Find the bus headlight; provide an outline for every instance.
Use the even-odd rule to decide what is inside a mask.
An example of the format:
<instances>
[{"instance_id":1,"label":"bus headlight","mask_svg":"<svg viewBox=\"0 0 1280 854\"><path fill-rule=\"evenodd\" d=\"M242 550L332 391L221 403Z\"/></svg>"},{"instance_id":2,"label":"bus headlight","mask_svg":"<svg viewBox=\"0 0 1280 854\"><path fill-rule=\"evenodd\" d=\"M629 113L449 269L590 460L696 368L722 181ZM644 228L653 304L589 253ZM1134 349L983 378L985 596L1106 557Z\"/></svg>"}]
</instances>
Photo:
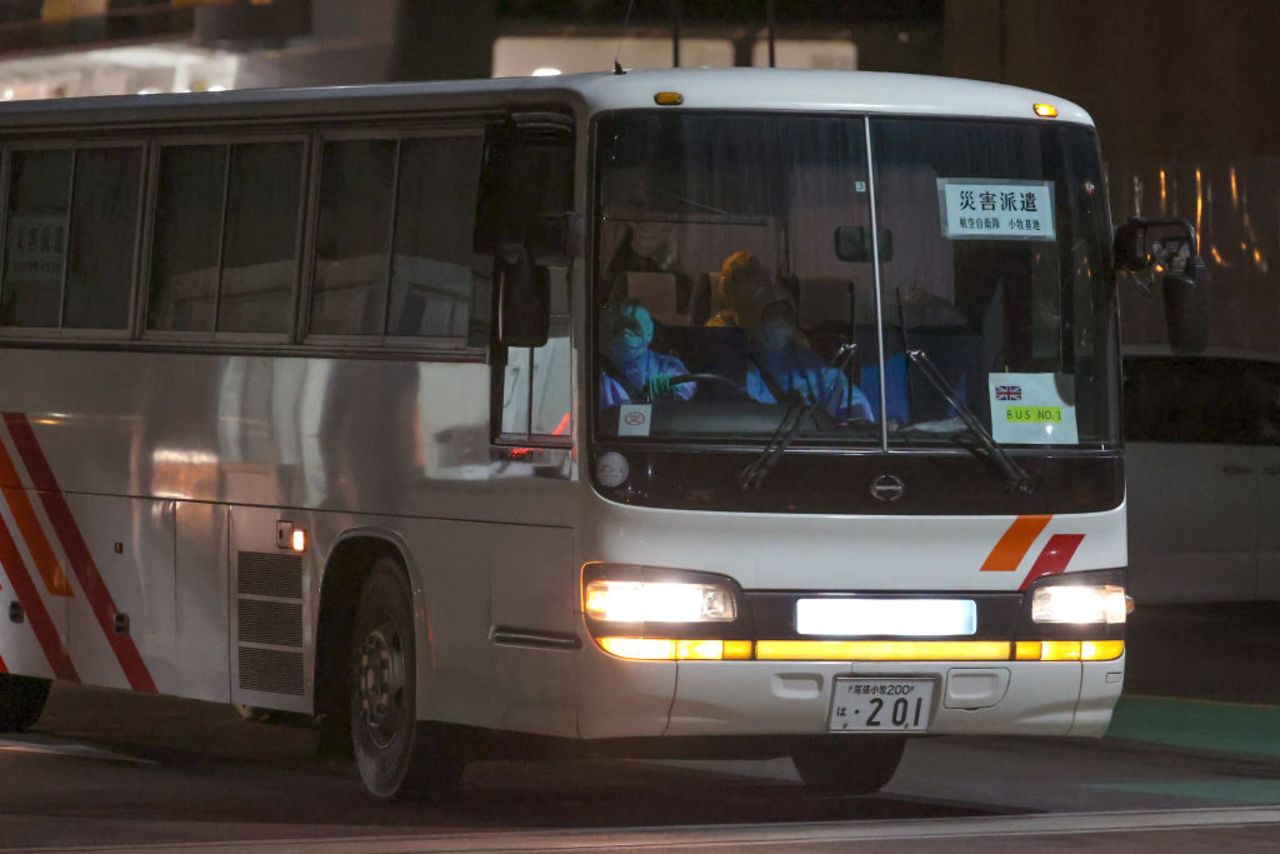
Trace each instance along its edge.
<instances>
[{"instance_id":1,"label":"bus headlight","mask_svg":"<svg viewBox=\"0 0 1280 854\"><path fill-rule=\"evenodd\" d=\"M1035 588L1031 605L1032 622L1043 624L1122 624L1126 622L1127 604L1124 587L1113 585L1051 584Z\"/></svg>"},{"instance_id":2,"label":"bus headlight","mask_svg":"<svg viewBox=\"0 0 1280 854\"><path fill-rule=\"evenodd\" d=\"M670 623L733 622L737 615L733 591L721 584L597 579L586 583L584 590L584 610L589 619L604 622L635 623Z\"/></svg>"}]
</instances>

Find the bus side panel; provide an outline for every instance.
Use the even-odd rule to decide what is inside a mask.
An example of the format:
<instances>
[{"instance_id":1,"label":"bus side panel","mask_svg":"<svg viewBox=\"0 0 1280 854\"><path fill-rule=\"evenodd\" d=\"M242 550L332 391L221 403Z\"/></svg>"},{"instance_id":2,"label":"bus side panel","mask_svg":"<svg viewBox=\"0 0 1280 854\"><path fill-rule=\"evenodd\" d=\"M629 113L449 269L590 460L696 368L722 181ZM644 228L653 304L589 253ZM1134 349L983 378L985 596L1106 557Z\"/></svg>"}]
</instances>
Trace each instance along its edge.
<instances>
[{"instance_id":1,"label":"bus side panel","mask_svg":"<svg viewBox=\"0 0 1280 854\"><path fill-rule=\"evenodd\" d=\"M65 646L67 613L67 599L39 594L43 583L31 570L25 556L18 563L27 562L27 567L10 565L10 556L0 558L0 672L46 678L69 678L70 672L56 673L51 660L57 649ZM31 578L45 617L32 616L28 594L18 595L12 575L20 573ZM11 523L5 521L6 526L12 531ZM17 612L21 608L21 616L16 618Z\"/></svg>"},{"instance_id":2,"label":"bus side panel","mask_svg":"<svg viewBox=\"0 0 1280 854\"><path fill-rule=\"evenodd\" d=\"M228 561L228 507L221 505L181 502L177 506L176 576L177 580L177 660L182 664L175 676L173 693L186 697L215 702L230 702Z\"/></svg>"},{"instance_id":3,"label":"bus side panel","mask_svg":"<svg viewBox=\"0 0 1280 854\"><path fill-rule=\"evenodd\" d=\"M493 700L497 688L492 677L492 651L489 639L489 550L495 534L495 526L457 521L384 519L370 520L403 536L409 571L414 588L416 625L418 629L417 718L491 727L498 716Z\"/></svg>"},{"instance_id":4,"label":"bus side panel","mask_svg":"<svg viewBox=\"0 0 1280 854\"><path fill-rule=\"evenodd\" d=\"M578 609L579 572L574 562L574 537L571 529L504 526L497 529L490 555L490 563L494 682L500 687L497 702L503 712L496 724L500 729L568 737L577 736L576 703L579 648L583 641Z\"/></svg>"},{"instance_id":5,"label":"bus side panel","mask_svg":"<svg viewBox=\"0 0 1280 854\"><path fill-rule=\"evenodd\" d=\"M68 563L74 595L71 599L68 632L70 652L83 683L153 693L178 693L181 663L176 654L175 584L174 567L175 539L175 502L90 495L65 495L65 512L56 503L44 505Z\"/></svg>"}]
</instances>

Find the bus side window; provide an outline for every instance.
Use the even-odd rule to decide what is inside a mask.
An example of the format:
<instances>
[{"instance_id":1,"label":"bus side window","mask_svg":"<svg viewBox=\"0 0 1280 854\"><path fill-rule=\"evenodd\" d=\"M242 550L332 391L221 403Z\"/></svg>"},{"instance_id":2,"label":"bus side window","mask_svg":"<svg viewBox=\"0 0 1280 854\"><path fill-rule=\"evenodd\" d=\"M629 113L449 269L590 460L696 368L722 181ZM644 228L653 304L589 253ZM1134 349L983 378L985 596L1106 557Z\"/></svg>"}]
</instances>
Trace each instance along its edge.
<instances>
[{"instance_id":1,"label":"bus side window","mask_svg":"<svg viewBox=\"0 0 1280 854\"><path fill-rule=\"evenodd\" d=\"M458 339L466 336L471 313L472 293L483 267L471 249L482 146L480 135L452 137L433 137L404 140L401 145L393 256L391 266L390 300L386 334L390 336L415 336Z\"/></svg>"},{"instance_id":2,"label":"bus side window","mask_svg":"<svg viewBox=\"0 0 1280 854\"><path fill-rule=\"evenodd\" d=\"M0 325L21 327L124 330L128 327L138 225L142 155L138 146L112 146L44 151L15 149L10 156L8 216L3 283L0 289Z\"/></svg>"},{"instance_id":3,"label":"bus side window","mask_svg":"<svg viewBox=\"0 0 1280 854\"><path fill-rule=\"evenodd\" d=\"M380 335L387 295L387 254L395 188L396 141L391 139L327 142L324 146L320 185L319 216L316 238L316 265L310 329L315 334Z\"/></svg>"},{"instance_id":4,"label":"bus side window","mask_svg":"<svg viewBox=\"0 0 1280 854\"><path fill-rule=\"evenodd\" d=\"M72 204L67 277L63 308L63 327L81 329L127 329L129 322L138 228L142 162L141 149L134 147L81 149L77 152Z\"/></svg>"},{"instance_id":5,"label":"bus side window","mask_svg":"<svg viewBox=\"0 0 1280 854\"><path fill-rule=\"evenodd\" d=\"M320 184L315 276L310 331L317 334L443 339L459 343L467 334L477 276L484 267L474 256L471 244L481 152L480 135L457 135L327 141L324 145Z\"/></svg>"},{"instance_id":6,"label":"bus side window","mask_svg":"<svg viewBox=\"0 0 1280 854\"><path fill-rule=\"evenodd\" d=\"M297 275L303 153L303 145L297 141L232 146L217 328L221 332L288 333L292 327L293 290Z\"/></svg>"},{"instance_id":7,"label":"bus side window","mask_svg":"<svg viewBox=\"0 0 1280 854\"><path fill-rule=\"evenodd\" d=\"M161 152L159 178L155 204L147 324L148 330L212 332L220 250L218 238L222 225L228 149L222 145L165 146Z\"/></svg>"},{"instance_id":8,"label":"bus side window","mask_svg":"<svg viewBox=\"0 0 1280 854\"><path fill-rule=\"evenodd\" d=\"M57 328L59 321L59 305L64 277L70 184L74 151L25 151L12 152L8 220L8 234L1 314L5 326Z\"/></svg>"}]
</instances>

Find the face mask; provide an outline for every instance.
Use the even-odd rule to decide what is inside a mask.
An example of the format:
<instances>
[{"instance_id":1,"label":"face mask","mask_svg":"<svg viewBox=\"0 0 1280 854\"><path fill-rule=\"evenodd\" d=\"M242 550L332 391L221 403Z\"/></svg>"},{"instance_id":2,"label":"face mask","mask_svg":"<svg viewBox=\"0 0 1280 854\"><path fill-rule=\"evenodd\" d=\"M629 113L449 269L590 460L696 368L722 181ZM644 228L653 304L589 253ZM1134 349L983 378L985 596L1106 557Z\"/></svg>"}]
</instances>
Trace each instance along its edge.
<instances>
[{"instance_id":1,"label":"face mask","mask_svg":"<svg viewBox=\"0 0 1280 854\"><path fill-rule=\"evenodd\" d=\"M626 332L613 339L609 347L609 354L612 361L621 369L634 364L642 358L647 350L647 346L642 337L630 332Z\"/></svg>"},{"instance_id":2,"label":"face mask","mask_svg":"<svg viewBox=\"0 0 1280 854\"><path fill-rule=\"evenodd\" d=\"M792 341L793 331L791 324L784 320L780 321L776 320L765 323L761 328L759 339L762 347L769 351L776 351L784 348Z\"/></svg>"}]
</instances>

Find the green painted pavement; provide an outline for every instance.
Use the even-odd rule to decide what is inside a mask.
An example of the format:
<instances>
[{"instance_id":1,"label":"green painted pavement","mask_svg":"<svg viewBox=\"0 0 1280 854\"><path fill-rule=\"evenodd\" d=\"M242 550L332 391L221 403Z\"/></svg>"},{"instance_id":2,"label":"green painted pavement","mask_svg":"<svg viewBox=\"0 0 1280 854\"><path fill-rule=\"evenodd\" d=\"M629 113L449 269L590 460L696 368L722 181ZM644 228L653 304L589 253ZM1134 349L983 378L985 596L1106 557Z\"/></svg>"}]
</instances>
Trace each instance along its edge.
<instances>
[{"instance_id":1,"label":"green painted pavement","mask_svg":"<svg viewBox=\"0 0 1280 854\"><path fill-rule=\"evenodd\" d=\"M1246 754L1256 756L1280 757L1280 706L1268 706L1140 696L1124 696L1118 702L1106 737L1195 749Z\"/></svg>"},{"instance_id":2,"label":"green painted pavement","mask_svg":"<svg viewBox=\"0 0 1280 854\"><path fill-rule=\"evenodd\" d=\"M1280 757L1280 707L1187 699L1125 695L1117 704L1106 738L1257 757ZM1240 804L1280 804L1280 779L1212 775L1208 777L1177 780L1137 780L1089 784L1091 788L1131 793Z\"/></svg>"},{"instance_id":3,"label":"green painted pavement","mask_svg":"<svg viewBox=\"0 0 1280 854\"><path fill-rule=\"evenodd\" d=\"M1150 795L1163 795L1200 800L1209 800L1245 804L1268 805L1280 804L1280 780L1234 779L1211 778L1205 779L1174 781L1154 781L1092 784L1090 788Z\"/></svg>"}]
</instances>

